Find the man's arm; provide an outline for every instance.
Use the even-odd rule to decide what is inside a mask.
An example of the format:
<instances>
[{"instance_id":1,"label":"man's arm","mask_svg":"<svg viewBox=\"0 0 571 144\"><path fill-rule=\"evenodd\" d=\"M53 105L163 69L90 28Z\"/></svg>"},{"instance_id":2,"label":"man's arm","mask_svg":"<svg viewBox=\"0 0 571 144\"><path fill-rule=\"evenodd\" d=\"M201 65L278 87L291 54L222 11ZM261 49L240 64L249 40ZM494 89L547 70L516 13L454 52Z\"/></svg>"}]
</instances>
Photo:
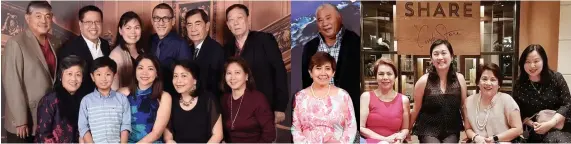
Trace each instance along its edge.
<instances>
[{"instance_id":1,"label":"man's arm","mask_svg":"<svg viewBox=\"0 0 571 144\"><path fill-rule=\"evenodd\" d=\"M287 106L289 98L288 95L289 94L287 82L287 76L284 62L277 42L274 36L268 33L266 37L268 37L264 41L264 50L266 53L266 57L269 61L273 70L273 74L274 82L274 100L273 104L275 108L275 111L284 112Z\"/></svg>"},{"instance_id":2,"label":"man's arm","mask_svg":"<svg viewBox=\"0 0 571 144\"><path fill-rule=\"evenodd\" d=\"M13 115L14 120L10 126L16 127L26 125L28 120L28 106L26 101L27 95L24 89L23 73L24 69L23 56L20 45L14 40L9 40L6 44L5 50L1 57L2 61L2 93L6 98L6 104Z\"/></svg>"}]
</instances>

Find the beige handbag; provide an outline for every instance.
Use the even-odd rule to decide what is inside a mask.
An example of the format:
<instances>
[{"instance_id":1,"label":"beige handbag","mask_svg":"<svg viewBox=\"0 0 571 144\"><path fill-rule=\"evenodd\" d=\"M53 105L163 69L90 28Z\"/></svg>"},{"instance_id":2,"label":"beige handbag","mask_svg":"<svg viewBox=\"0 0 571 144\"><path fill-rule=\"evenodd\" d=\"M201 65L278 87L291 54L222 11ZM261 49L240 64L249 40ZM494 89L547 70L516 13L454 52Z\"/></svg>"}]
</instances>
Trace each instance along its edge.
<instances>
[{"instance_id":1,"label":"beige handbag","mask_svg":"<svg viewBox=\"0 0 571 144\"><path fill-rule=\"evenodd\" d=\"M543 110L537 113L537 122L539 123L546 122L552 119L556 113L556 111L554 110ZM553 128L560 130L563 128L565 120L561 121L558 121L556 125Z\"/></svg>"}]
</instances>

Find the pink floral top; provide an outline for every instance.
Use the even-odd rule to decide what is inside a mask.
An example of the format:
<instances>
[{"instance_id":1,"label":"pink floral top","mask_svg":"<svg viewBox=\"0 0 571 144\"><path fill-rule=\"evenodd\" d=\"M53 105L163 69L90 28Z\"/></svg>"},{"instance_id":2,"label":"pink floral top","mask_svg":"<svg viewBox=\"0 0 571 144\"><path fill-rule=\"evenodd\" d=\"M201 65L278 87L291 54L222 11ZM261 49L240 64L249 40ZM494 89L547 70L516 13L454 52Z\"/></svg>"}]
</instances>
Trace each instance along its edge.
<instances>
[{"instance_id":1,"label":"pink floral top","mask_svg":"<svg viewBox=\"0 0 571 144\"><path fill-rule=\"evenodd\" d=\"M292 130L293 139L294 143L324 143L331 140L338 141L341 143L353 143L354 141L357 130L357 126L352 101L348 93L344 90L340 89L336 92L331 92L332 95L324 99L317 98L311 95L311 91L304 89L295 95Z\"/></svg>"}]
</instances>

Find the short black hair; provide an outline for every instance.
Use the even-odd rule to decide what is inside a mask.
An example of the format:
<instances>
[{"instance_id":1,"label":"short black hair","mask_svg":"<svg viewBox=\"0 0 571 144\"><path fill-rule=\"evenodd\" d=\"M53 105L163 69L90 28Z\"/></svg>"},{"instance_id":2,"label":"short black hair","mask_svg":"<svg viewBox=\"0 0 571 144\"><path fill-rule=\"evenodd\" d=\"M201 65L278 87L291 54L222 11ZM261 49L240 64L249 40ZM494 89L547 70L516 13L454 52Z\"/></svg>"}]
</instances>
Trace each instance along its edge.
<instances>
[{"instance_id":1,"label":"short black hair","mask_svg":"<svg viewBox=\"0 0 571 144\"><path fill-rule=\"evenodd\" d=\"M169 5L165 3L161 3L159 4L153 8L151 15L153 14L156 9L168 9L171 15L171 17L174 17L174 12L173 8Z\"/></svg>"},{"instance_id":2,"label":"short black hair","mask_svg":"<svg viewBox=\"0 0 571 144\"><path fill-rule=\"evenodd\" d=\"M232 5L226 9L226 19L228 16L229 11L233 10L233 9L237 8L241 9L245 11L246 16L249 16L249 11L247 7L245 5L241 4L236 4Z\"/></svg>"},{"instance_id":3,"label":"short black hair","mask_svg":"<svg viewBox=\"0 0 571 144\"><path fill-rule=\"evenodd\" d=\"M32 11L30 10L33 9L40 8L47 9L51 11L52 9L51 4L50 6L49 2L45 1L31 1L28 5L26 9L26 14L31 14Z\"/></svg>"},{"instance_id":4,"label":"short black hair","mask_svg":"<svg viewBox=\"0 0 571 144\"><path fill-rule=\"evenodd\" d=\"M203 91L202 86L202 82L200 78L200 68L198 64L192 61L184 59L185 60L175 60L172 66L172 69L173 73L170 74L173 75L174 71L174 70L176 66L180 66L182 67L190 73L195 80L196 82L196 86L194 92L190 94L193 97L199 96L201 95Z\"/></svg>"},{"instance_id":5,"label":"short black hair","mask_svg":"<svg viewBox=\"0 0 571 144\"><path fill-rule=\"evenodd\" d=\"M82 72L85 71L86 66L86 62L81 58L75 55L69 55L61 60L58 67L58 71L57 74L58 80L62 78L63 71L71 67L75 66L79 66L82 70Z\"/></svg>"},{"instance_id":6,"label":"short black hair","mask_svg":"<svg viewBox=\"0 0 571 144\"><path fill-rule=\"evenodd\" d=\"M104 67L108 67L114 74L117 72L117 66L116 62L107 56L102 56L104 57L100 57L94 60L90 68L90 73L94 73L97 69Z\"/></svg>"},{"instance_id":7,"label":"short black hair","mask_svg":"<svg viewBox=\"0 0 571 144\"><path fill-rule=\"evenodd\" d=\"M103 20L103 14L101 10L101 8L100 10L97 6L91 5L86 6L82 7L79 11L78 17L81 22L83 22L83 20L85 13L89 12L90 11L98 12L100 15L101 20Z\"/></svg>"},{"instance_id":8,"label":"short black hair","mask_svg":"<svg viewBox=\"0 0 571 144\"><path fill-rule=\"evenodd\" d=\"M191 16L192 16L196 14L200 14L202 19L205 22L203 23L208 23L209 21L209 17L203 9L193 9L189 11L185 14L185 20L189 18Z\"/></svg>"}]
</instances>

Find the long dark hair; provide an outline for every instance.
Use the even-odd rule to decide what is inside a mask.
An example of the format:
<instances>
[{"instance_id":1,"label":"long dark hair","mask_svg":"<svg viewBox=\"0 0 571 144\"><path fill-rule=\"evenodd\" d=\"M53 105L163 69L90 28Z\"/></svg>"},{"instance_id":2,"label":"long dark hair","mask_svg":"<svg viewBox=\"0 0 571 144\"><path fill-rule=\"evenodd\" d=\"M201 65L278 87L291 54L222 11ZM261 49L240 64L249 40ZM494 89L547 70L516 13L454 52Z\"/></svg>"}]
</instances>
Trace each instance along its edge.
<instances>
[{"instance_id":1,"label":"long dark hair","mask_svg":"<svg viewBox=\"0 0 571 144\"><path fill-rule=\"evenodd\" d=\"M445 45L450 53L451 57L451 62L448 70L447 77L447 83L452 83L457 80L456 72L458 71L457 68L457 64L455 59L454 58L454 53L453 49L451 45L447 40L437 39L437 40L433 42L430 48L430 56L432 59L432 52L434 49L436 47L440 45ZM439 80L440 79L437 72L436 68L432 63L431 65L428 69L428 81L433 82L435 82Z\"/></svg>"},{"instance_id":2,"label":"long dark hair","mask_svg":"<svg viewBox=\"0 0 571 144\"><path fill-rule=\"evenodd\" d=\"M138 87L138 81L136 77L136 70L139 64L142 60L146 59L150 60L155 68L157 75L154 81L153 80L151 98L154 99L160 99L161 96L163 92L162 71L158 60L154 55L148 54L141 54L136 60L136 62L134 66L133 75L134 78L131 80L133 80L130 86L129 87L130 95L136 95L136 91Z\"/></svg>"},{"instance_id":3,"label":"long dark hair","mask_svg":"<svg viewBox=\"0 0 571 144\"><path fill-rule=\"evenodd\" d=\"M529 80L529 75L525 70L524 66L527 58L529 54L536 50L538 54L539 54L543 62L543 65L541 73L540 72L541 77L540 82L542 82L549 81L551 78L552 72L548 64L548 58L546 53L544 49L541 45L537 44L531 44L523 51L519 60L519 68L520 72L519 76L518 83L522 83Z\"/></svg>"},{"instance_id":4,"label":"long dark hair","mask_svg":"<svg viewBox=\"0 0 571 144\"><path fill-rule=\"evenodd\" d=\"M78 95L77 91L72 95L64 88L62 83L63 71L70 68L74 66L79 66L82 70L82 74L85 75L86 73L86 62L78 56L74 55L70 55L62 59L59 64L57 72L56 81L54 85L55 96L59 99L58 107L62 114L63 118L68 120L71 122L77 122L79 110L79 105L83 95Z\"/></svg>"},{"instance_id":5,"label":"long dark hair","mask_svg":"<svg viewBox=\"0 0 571 144\"><path fill-rule=\"evenodd\" d=\"M117 46L118 46L123 50L129 52L129 50L126 45L126 42L120 33L120 29L132 20L136 20L140 25L142 31L143 28L142 22L140 18L136 13L132 11L127 11L129 12L125 12L120 18L118 25L118 30L116 36L115 42L115 46L113 48ZM142 54L144 51L142 43L142 32L141 33L141 38L137 41L136 45L137 53Z\"/></svg>"},{"instance_id":6,"label":"long dark hair","mask_svg":"<svg viewBox=\"0 0 571 144\"><path fill-rule=\"evenodd\" d=\"M172 66L172 71L174 74L174 70L176 66L180 66L182 67L190 73L195 80L196 81L196 85L195 90L189 96L196 97L202 94L203 89L202 88L202 82L200 79L200 69L198 65L198 64L188 60L175 60L175 61Z\"/></svg>"},{"instance_id":7,"label":"long dark hair","mask_svg":"<svg viewBox=\"0 0 571 144\"><path fill-rule=\"evenodd\" d=\"M248 79L246 82L246 89L252 91L252 90L256 90L255 83L255 79L254 81L253 75L247 63L243 58L239 57L232 57L228 58L224 66L224 70L222 74L222 77L223 79L221 83L221 88L223 91L224 92L229 92L233 91L231 89L226 83L225 75L229 65L233 63L235 63L237 64L243 69L244 73L248 75Z\"/></svg>"}]
</instances>

